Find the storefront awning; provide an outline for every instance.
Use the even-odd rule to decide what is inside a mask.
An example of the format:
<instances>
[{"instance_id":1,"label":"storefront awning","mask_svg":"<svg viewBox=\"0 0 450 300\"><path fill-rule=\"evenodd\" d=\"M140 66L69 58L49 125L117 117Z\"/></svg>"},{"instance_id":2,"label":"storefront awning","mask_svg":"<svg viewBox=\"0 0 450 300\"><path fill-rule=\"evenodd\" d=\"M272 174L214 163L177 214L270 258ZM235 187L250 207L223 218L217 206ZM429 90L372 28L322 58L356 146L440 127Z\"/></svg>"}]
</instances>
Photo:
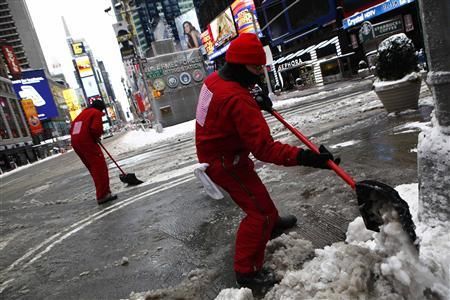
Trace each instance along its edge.
<instances>
[{"instance_id":1,"label":"storefront awning","mask_svg":"<svg viewBox=\"0 0 450 300\"><path fill-rule=\"evenodd\" d=\"M339 42L338 41L338 37L337 36L327 40L325 40L316 45L312 45L305 49L302 49L296 52L290 54L286 56L282 57L272 63L275 65L280 64L291 59L297 58L301 56L306 53L322 48L330 44Z\"/></svg>"}]
</instances>

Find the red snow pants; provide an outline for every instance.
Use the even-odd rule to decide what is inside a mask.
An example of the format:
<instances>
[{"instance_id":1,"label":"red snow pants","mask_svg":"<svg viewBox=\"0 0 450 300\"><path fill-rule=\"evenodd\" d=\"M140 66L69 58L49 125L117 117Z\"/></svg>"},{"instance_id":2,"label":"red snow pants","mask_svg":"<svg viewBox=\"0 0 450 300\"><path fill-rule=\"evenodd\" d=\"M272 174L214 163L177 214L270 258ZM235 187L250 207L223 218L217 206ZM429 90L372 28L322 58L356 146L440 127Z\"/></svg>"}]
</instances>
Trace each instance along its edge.
<instances>
[{"instance_id":1,"label":"red snow pants","mask_svg":"<svg viewBox=\"0 0 450 300\"><path fill-rule=\"evenodd\" d=\"M266 245L270 238L273 227L278 218L278 211L269 195L266 188L257 174L254 170L254 163L247 157L241 157L236 164L236 158L230 159L223 158L214 162L207 168L206 172L214 182L220 186L228 193L236 204L247 214L241 221L237 233L235 248L234 267L234 272L247 273L258 271L262 268L264 261L264 253Z\"/></svg>"},{"instance_id":2,"label":"red snow pants","mask_svg":"<svg viewBox=\"0 0 450 300\"><path fill-rule=\"evenodd\" d=\"M99 145L94 143L79 143L75 144L71 144L74 150L80 158L89 171L94 182L96 190L96 196L97 200L105 197L110 192L109 177L108 168L103 154Z\"/></svg>"}]
</instances>

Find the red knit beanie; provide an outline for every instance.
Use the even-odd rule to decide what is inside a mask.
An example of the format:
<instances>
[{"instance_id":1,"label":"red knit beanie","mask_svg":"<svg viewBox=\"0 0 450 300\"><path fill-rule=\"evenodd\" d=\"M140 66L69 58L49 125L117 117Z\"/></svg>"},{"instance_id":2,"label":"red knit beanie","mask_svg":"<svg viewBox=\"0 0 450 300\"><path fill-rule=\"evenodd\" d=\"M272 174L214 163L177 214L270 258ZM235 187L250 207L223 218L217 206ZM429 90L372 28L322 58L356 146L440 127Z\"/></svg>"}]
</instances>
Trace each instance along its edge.
<instances>
[{"instance_id":1,"label":"red knit beanie","mask_svg":"<svg viewBox=\"0 0 450 300\"><path fill-rule=\"evenodd\" d=\"M229 63L239 64L258 65L266 65L266 57L264 49L262 44L256 35L252 33L241 33L236 39L232 41L226 53L225 60Z\"/></svg>"}]
</instances>

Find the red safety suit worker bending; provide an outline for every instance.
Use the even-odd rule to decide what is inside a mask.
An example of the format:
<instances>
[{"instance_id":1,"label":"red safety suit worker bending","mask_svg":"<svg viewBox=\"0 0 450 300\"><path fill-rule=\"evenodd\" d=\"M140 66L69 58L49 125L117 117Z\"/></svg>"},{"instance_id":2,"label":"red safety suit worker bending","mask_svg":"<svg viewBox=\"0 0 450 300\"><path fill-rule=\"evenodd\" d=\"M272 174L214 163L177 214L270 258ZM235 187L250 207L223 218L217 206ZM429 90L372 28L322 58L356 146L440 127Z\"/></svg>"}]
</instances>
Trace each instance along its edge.
<instances>
[{"instance_id":1,"label":"red safety suit worker bending","mask_svg":"<svg viewBox=\"0 0 450 300\"><path fill-rule=\"evenodd\" d=\"M99 100L94 100L89 108L83 110L75 119L72 123L70 131L72 147L89 171L95 184L97 204L102 204L117 199L117 195L112 195L110 189L108 168L103 154L100 147L97 143L100 139L103 132L102 116L106 107L103 101Z\"/></svg>"},{"instance_id":2,"label":"red safety suit worker bending","mask_svg":"<svg viewBox=\"0 0 450 300\"><path fill-rule=\"evenodd\" d=\"M246 215L241 221L238 229L235 245L234 268L237 284L251 288L274 285L274 277L262 270L266 245L273 234L294 226L298 220L292 214L281 218L266 188L254 169L254 162L248 157L251 152L256 159L266 162L287 166L303 165L319 168L327 168L328 159L334 160L332 154L321 145L321 154L316 154L312 151L274 141L261 110L271 110L272 104L268 96L260 95L260 102L256 102L249 89L254 87L264 70L266 58L263 46L255 34L244 33L231 42L225 57L226 63L220 70L209 75L205 80L200 93L196 114L196 146L199 162L209 164L206 172L212 180L226 191Z\"/></svg>"}]
</instances>

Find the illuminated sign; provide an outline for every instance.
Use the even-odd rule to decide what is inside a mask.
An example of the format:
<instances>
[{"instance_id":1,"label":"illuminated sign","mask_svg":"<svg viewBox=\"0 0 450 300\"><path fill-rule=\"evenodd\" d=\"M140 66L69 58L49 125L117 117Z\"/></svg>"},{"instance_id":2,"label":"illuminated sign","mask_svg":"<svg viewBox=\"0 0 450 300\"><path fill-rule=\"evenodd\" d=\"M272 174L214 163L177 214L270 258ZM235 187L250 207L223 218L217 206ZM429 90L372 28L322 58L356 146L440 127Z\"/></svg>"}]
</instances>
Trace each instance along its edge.
<instances>
[{"instance_id":1,"label":"illuminated sign","mask_svg":"<svg viewBox=\"0 0 450 300\"><path fill-rule=\"evenodd\" d=\"M73 54L77 56L85 53L85 50L83 42L76 42L71 44L72 48Z\"/></svg>"},{"instance_id":2,"label":"illuminated sign","mask_svg":"<svg viewBox=\"0 0 450 300\"><path fill-rule=\"evenodd\" d=\"M22 107L28 124L32 135L37 135L43 132L43 128L38 116L38 114L34 104L33 105L33 100L29 99L22 99L21 102Z\"/></svg>"},{"instance_id":3,"label":"illuminated sign","mask_svg":"<svg viewBox=\"0 0 450 300\"><path fill-rule=\"evenodd\" d=\"M65 89L63 92L63 96L67 105L69 111L70 117L72 121L81 113L81 107L75 92L73 89Z\"/></svg>"},{"instance_id":4,"label":"illuminated sign","mask_svg":"<svg viewBox=\"0 0 450 300\"><path fill-rule=\"evenodd\" d=\"M2 46L1 46L3 54L9 69L10 73L14 79L18 78L20 77L21 71L20 65L15 54L12 46L8 45L4 45Z\"/></svg>"},{"instance_id":5,"label":"illuminated sign","mask_svg":"<svg viewBox=\"0 0 450 300\"><path fill-rule=\"evenodd\" d=\"M83 88L87 97L95 96L96 95L100 95L100 90L99 92L98 86L96 81L95 76L88 76L90 77L85 77L81 79Z\"/></svg>"},{"instance_id":6,"label":"illuminated sign","mask_svg":"<svg viewBox=\"0 0 450 300\"><path fill-rule=\"evenodd\" d=\"M261 35L259 24L257 20L256 9L253 0L236 0L231 4L231 8L233 13L234 20L236 24L239 35L241 33L257 33Z\"/></svg>"},{"instance_id":7,"label":"illuminated sign","mask_svg":"<svg viewBox=\"0 0 450 300\"><path fill-rule=\"evenodd\" d=\"M93 75L94 74L93 71L90 60L88 56L83 56L81 57L75 58L75 60L77 68L79 75L81 78Z\"/></svg>"},{"instance_id":8,"label":"illuminated sign","mask_svg":"<svg viewBox=\"0 0 450 300\"><path fill-rule=\"evenodd\" d=\"M13 85L15 91L19 99L31 99L38 112L38 116L40 120L45 120L54 117L58 117L58 111L52 94L47 79L43 70L31 70L27 71L22 71L22 79L14 80Z\"/></svg>"},{"instance_id":9,"label":"illuminated sign","mask_svg":"<svg viewBox=\"0 0 450 300\"><path fill-rule=\"evenodd\" d=\"M387 0L387 1L355 14L350 17L343 20L343 28L346 29L369 20L373 18L393 10L403 6L414 2L416 0Z\"/></svg>"}]
</instances>

